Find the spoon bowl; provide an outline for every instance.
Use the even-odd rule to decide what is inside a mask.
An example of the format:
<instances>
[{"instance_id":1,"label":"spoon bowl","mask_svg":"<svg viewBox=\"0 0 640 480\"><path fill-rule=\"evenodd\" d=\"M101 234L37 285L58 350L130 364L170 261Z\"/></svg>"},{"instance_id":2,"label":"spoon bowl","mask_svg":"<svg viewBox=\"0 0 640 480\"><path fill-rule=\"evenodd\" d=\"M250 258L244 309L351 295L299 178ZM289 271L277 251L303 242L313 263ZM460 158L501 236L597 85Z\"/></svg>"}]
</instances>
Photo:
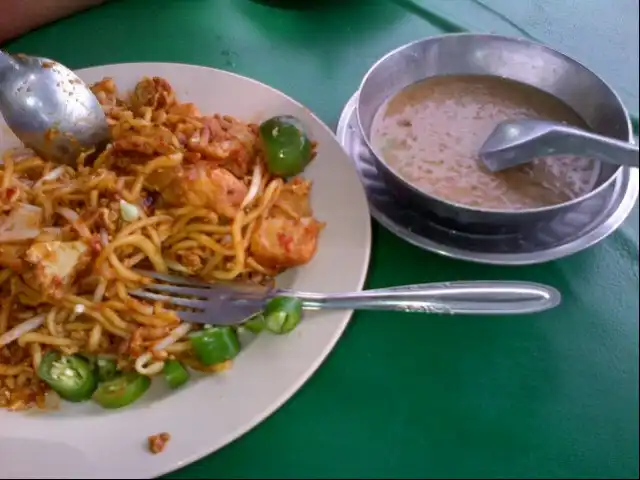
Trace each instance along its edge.
<instances>
[{"instance_id":1,"label":"spoon bowl","mask_svg":"<svg viewBox=\"0 0 640 480\"><path fill-rule=\"evenodd\" d=\"M109 139L109 129L104 112L96 97L85 83L70 70L59 63L48 59L23 55L10 55L0 50L0 111L9 127L22 143L46 160L74 166L80 153L105 146Z\"/></svg>"},{"instance_id":2,"label":"spoon bowl","mask_svg":"<svg viewBox=\"0 0 640 480\"><path fill-rule=\"evenodd\" d=\"M530 162L536 158L554 155L573 155L597 160L617 165L639 168L639 158L638 147L632 143L596 134L571 126L543 120L514 120L500 123L488 137L479 152L479 156L487 168L494 173Z\"/></svg>"}]
</instances>

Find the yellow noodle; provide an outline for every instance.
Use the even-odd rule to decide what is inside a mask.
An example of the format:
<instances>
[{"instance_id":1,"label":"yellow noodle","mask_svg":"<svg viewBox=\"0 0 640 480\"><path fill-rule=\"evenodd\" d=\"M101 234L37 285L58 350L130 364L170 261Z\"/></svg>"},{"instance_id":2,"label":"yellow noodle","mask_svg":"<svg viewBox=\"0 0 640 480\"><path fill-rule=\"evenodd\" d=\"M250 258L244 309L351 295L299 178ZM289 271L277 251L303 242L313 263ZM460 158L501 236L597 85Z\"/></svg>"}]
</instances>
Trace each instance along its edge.
<instances>
[{"instance_id":1,"label":"yellow noodle","mask_svg":"<svg viewBox=\"0 0 640 480\"><path fill-rule=\"evenodd\" d=\"M141 219L128 225L121 230L118 234L115 240L120 239L131 236L133 233L146 227L148 227L164 222L170 222L172 219L172 217L165 215L160 215Z\"/></svg>"},{"instance_id":2,"label":"yellow noodle","mask_svg":"<svg viewBox=\"0 0 640 480\"><path fill-rule=\"evenodd\" d=\"M118 258L115 254L111 253L108 257L109 261L115 272L121 279L126 280L133 282L139 283L143 283L145 279L142 275L136 273L132 270L124 265Z\"/></svg>"},{"instance_id":3,"label":"yellow noodle","mask_svg":"<svg viewBox=\"0 0 640 480\"><path fill-rule=\"evenodd\" d=\"M56 323L56 318L58 311L57 307L53 307L48 313L45 318L45 325L48 331L51 336L59 336L59 332Z\"/></svg>"},{"instance_id":4,"label":"yellow noodle","mask_svg":"<svg viewBox=\"0 0 640 480\"><path fill-rule=\"evenodd\" d=\"M89 352L94 352L99 349L100 341L102 337L103 329L102 325L100 323L96 322L91 330L91 332L87 344L87 348Z\"/></svg>"},{"instance_id":5,"label":"yellow noodle","mask_svg":"<svg viewBox=\"0 0 640 480\"><path fill-rule=\"evenodd\" d=\"M244 219L244 214L241 210L236 216L233 223L231 233L233 245L235 251L234 264L233 268L229 271L225 271L215 270L212 272L212 276L217 279L224 280L231 280L236 278L241 273L244 268L245 258L245 254L242 233L241 231Z\"/></svg>"},{"instance_id":6,"label":"yellow noodle","mask_svg":"<svg viewBox=\"0 0 640 480\"><path fill-rule=\"evenodd\" d=\"M201 244L196 240L184 240L172 246L170 250L172 252L176 252L181 250L185 250L195 248Z\"/></svg>"},{"instance_id":7,"label":"yellow noodle","mask_svg":"<svg viewBox=\"0 0 640 480\"><path fill-rule=\"evenodd\" d=\"M18 375L24 371L29 371L30 369L29 367L22 365L10 365L0 364L0 376L14 376Z\"/></svg>"},{"instance_id":8,"label":"yellow noodle","mask_svg":"<svg viewBox=\"0 0 640 480\"><path fill-rule=\"evenodd\" d=\"M46 345L61 346L70 346L74 344L74 343L71 339L67 338L53 337L55 336L34 332L24 333L18 340L18 345L23 346L29 343L38 343Z\"/></svg>"},{"instance_id":9,"label":"yellow noodle","mask_svg":"<svg viewBox=\"0 0 640 480\"><path fill-rule=\"evenodd\" d=\"M64 327L65 330L68 331L89 330L93 329L95 325L90 323L80 322L70 322L72 323L67 323Z\"/></svg>"},{"instance_id":10,"label":"yellow noodle","mask_svg":"<svg viewBox=\"0 0 640 480\"><path fill-rule=\"evenodd\" d=\"M145 237L139 234L136 234L125 237L118 237L103 249L95 263L97 269L99 268L104 261L116 248L126 246L134 246L144 252L152 263L157 272L163 273L167 273L167 268L158 249Z\"/></svg>"},{"instance_id":11,"label":"yellow noodle","mask_svg":"<svg viewBox=\"0 0 640 480\"><path fill-rule=\"evenodd\" d=\"M30 351L32 358L32 363L34 371L37 371L38 368L42 359L42 349L40 343L36 342L32 342L30 345Z\"/></svg>"},{"instance_id":12,"label":"yellow noodle","mask_svg":"<svg viewBox=\"0 0 640 480\"><path fill-rule=\"evenodd\" d=\"M120 328L114 325L98 312L87 310L86 314L94 319L104 327L104 329L117 336L123 338L127 338L131 335L128 330Z\"/></svg>"},{"instance_id":13,"label":"yellow noodle","mask_svg":"<svg viewBox=\"0 0 640 480\"><path fill-rule=\"evenodd\" d=\"M99 199L99 191L95 189L90 191L90 198L89 205L93 208L97 208Z\"/></svg>"},{"instance_id":14,"label":"yellow noodle","mask_svg":"<svg viewBox=\"0 0 640 480\"><path fill-rule=\"evenodd\" d=\"M146 164L142 170L143 174L147 175L153 171L162 169L167 168L171 168L179 165L182 163L183 155L181 154L174 154L170 156L164 156L158 157L152 160Z\"/></svg>"},{"instance_id":15,"label":"yellow noodle","mask_svg":"<svg viewBox=\"0 0 640 480\"><path fill-rule=\"evenodd\" d=\"M11 308L13 303L14 297L9 297L5 299L0 304L0 334L5 333L8 329L9 316L11 312Z\"/></svg>"},{"instance_id":16,"label":"yellow noodle","mask_svg":"<svg viewBox=\"0 0 640 480\"><path fill-rule=\"evenodd\" d=\"M229 249L225 248L218 243L213 239L201 233L197 233L193 232L188 235L188 237L196 241L200 244L208 248L217 253L228 256L237 255L238 251L237 249Z\"/></svg>"},{"instance_id":17,"label":"yellow noodle","mask_svg":"<svg viewBox=\"0 0 640 480\"><path fill-rule=\"evenodd\" d=\"M12 271L8 269L3 269L5 270L0 270L0 286L7 280L11 277L12 273Z\"/></svg>"},{"instance_id":18,"label":"yellow noodle","mask_svg":"<svg viewBox=\"0 0 640 480\"><path fill-rule=\"evenodd\" d=\"M207 278L215 268L223 259L223 255L218 253L214 253L214 255L210 257L202 270L200 274L203 277Z\"/></svg>"},{"instance_id":19,"label":"yellow noodle","mask_svg":"<svg viewBox=\"0 0 640 480\"><path fill-rule=\"evenodd\" d=\"M219 219L217 215L213 212L204 208L198 208L190 210L185 213L179 215L178 219L172 227L172 233L178 233L182 231L192 219L200 217L208 219L212 221L212 223L217 223Z\"/></svg>"},{"instance_id":20,"label":"yellow noodle","mask_svg":"<svg viewBox=\"0 0 640 480\"><path fill-rule=\"evenodd\" d=\"M14 168L14 164L13 159L11 155L3 155L3 174L2 181L0 184L0 188L4 189L8 188L11 184L13 179Z\"/></svg>"},{"instance_id":21,"label":"yellow noodle","mask_svg":"<svg viewBox=\"0 0 640 480\"><path fill-rule=\"evenodd\" d=\"M35 168L40 168L44 166L45 162L38 157L30 157L25 159L14 165L14 171L17 173L26 171Z\"/></svg>"}]
</instances>

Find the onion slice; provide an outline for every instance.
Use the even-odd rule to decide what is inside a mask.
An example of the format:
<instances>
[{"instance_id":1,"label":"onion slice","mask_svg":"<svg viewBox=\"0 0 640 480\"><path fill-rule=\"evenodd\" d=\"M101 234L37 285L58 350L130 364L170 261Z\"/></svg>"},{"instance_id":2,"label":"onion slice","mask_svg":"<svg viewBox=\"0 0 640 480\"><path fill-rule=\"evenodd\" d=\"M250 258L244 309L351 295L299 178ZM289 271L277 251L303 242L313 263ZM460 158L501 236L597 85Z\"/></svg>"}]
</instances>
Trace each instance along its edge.
<instances>
[{"instance_id":1,"label":"onion slice","mask_svg":"<svg viewBox=\"0 0 640 480\"><path fill-rule=\"evenodd\" d=\"M20 229L22 230L4 231L0 231L0 244L4 243L8 243L19 242L27 240L31 240L39 236L41 232L39 229Z\"/></svg>"},{"instance_id":2,"label":"onion slice","mask_svg":"<svg viewBox=\"0 0 640 480\"><path fill-rule=\"evenodd\" d=\"M261 166L259 162L257 162L254 168L253 174L249 189L241 205L242 210L247 206L254 200L258 193L262 179L262 171Z\"/></svg>"},{"instance_id":3,"label":"onion slice","mask_svg":"<svg viewBox=\"0 0 640 480\"><path fill-rule=\"evenodd\" d=\"M109 240L108 233L106 230L107 229L102 228L100 231L100 240L103 247L105 247L109 244Z\"/></svg>"},{"instance_id":4,"label":"onion slice","mask_svg":"<svg viewBox=\"0 0 640 480\"><path fill-rule=\"evenodd\" d=\"M70 209L66 207L58 207L55 211L60 215L64 217L68 221L72 224L72 225L78 232L81 236L87 239L91 239L92 236L86 225L81 222L79 217L77 213Z\"/></svg>"},{"instance_id":5,"label":"onion slice","mask_svg":"<svg viewBox=\"0 0 640 480\"><path fill-rule=\"evenodd\" d=\"M12 149L7 153L15 163L17 163L23 160L36 156L35 152L29 148L23 147L17 147Z\"/></svg>"},{"instance_id":6,"label":"onion slice","mask_svg":"<svg viewBox=\"0 0 640 480\"><path fill-rule=\"evenodd\" d=\"M38 328L43 324L45 319L45 315L41 314L31 318L23 322L0 336L0 348L14 341L23 335Z\"/></svg>"},{"instance_id":7,"label":"onion slice","mask_svg":"<svg viewBox=\"0 0 640 480\"><path fill-rule=\"evenodd\" d=\"M62 216L71 223L76 223L79 219L79 218L78 214L74 211L66 207L59 207L56 209L56 213L60 214Z\"/></svg>"}]
</instances>

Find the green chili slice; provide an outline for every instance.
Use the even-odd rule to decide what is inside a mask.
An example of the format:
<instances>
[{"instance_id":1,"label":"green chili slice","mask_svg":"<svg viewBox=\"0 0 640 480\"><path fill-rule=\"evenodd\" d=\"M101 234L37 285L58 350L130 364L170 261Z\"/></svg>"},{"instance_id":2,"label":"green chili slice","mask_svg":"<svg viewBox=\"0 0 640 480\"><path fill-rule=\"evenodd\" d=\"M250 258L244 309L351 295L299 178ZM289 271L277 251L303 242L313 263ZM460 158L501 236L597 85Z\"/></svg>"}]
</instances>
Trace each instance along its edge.
<instances>
[{"instance_id":1,"label":"green chili slice","mask_svg":"<svg viewBox=\"0 0 640 480\"><path fill-rule=\"evenodd\" d=\"M266 329L271 332L277 334L283 334L288 333L295 329L300 322L302 317L302 302L298 298L292 297L281 296L272 298L267 304L264 311L265 325Z\"/></svg>"},{"instance_id":2,"label":"green chili slice","mask_svg":"<svg viewBox=\"0 0 640 480\"><path fill-rule=\"evenodd\" d=\"M165 362L163 370L164 377L166 381L170 388L174 389L178 388L186 383L189 379L190 375L187 369L178 360L170 359Z\"/></svg>"},{"instance_id":3,"label":"green chili slice","mask_svg":"<svg viewBox=\"0 0 640 480\"><path fill-rule=\"evenodd\" d=\"M265 318L263 313L258 313L260 314L255 315L247 320L242 326L252 333L257 334L263 331L266 327Z\"/></svg>"},{"instance_id":4,"label":"green chili slice","mask_svg":"<svg viewBox=\"0 0 640 480\"><path fill-rule=\"evenodd\" d=\"M103 382L111 380L118 376L120 372L119 371L116 361L110 358L98 357L95 362L98 379L99 382Z\"/></svg>"},{"instance_id":5,"label":"green chili slice","mask_svg":"<svg viewBox=\"0 0 640 480\"><path fill-rule=\"evenodd\" d=\"M131 404L140 398L148 389L151 383L151 379L147 376L141 375L136 372L128 372L101 384L94 393L92 399L106 409L117 409Z\"/></svg>"},{"instance_id":6,"label":"green chili slice","mask_svg":"<svg viewBox=\"0 0 640 480\"><path fill-rule=\"evenodd\" d=\"M39 377L64 399L73 402L81 402L89 399L97 388L97 378L90 362L78 355L65 356L56 351L49 351L41 360L37 373Z\"/></svg>"},{"instance_id":7,"label":"green chili slice","mask_svg":"<svg viewBox=\"0 0 640 480\"><path fill-rule=\"evenodd\" d=\"M234 358L240 352L240 344L235 330L230 327L212 327L193 333L190 337L193 353L200 362L205 365L214 365Z\"/></svg>"}]
</instances>

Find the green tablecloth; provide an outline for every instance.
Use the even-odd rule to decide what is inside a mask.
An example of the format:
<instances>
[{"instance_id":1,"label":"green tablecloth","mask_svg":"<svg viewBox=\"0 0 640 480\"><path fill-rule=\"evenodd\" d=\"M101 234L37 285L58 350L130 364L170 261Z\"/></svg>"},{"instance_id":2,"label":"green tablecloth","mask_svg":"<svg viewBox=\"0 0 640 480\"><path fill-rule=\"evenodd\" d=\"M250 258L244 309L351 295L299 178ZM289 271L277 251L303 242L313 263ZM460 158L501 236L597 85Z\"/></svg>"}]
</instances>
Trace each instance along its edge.
<instances>
[{"instance_id":1,"label":"green tablecloth","mask_svg":"<svg viewBox=\"0 0 640 480\"><path fill-rule=\"evenodd\" d=\"M638 207L625 225L600 245L561 261L523 268L486 267L447 259L420 250L391 235L374 222L374 244L368 287L378 287L405 283L466 279L520 279L547 282L564 293L564 305L550 313L526 318L430 318L415 314L358 313L330 358L292 400L261 425L220 452L169 476L173 478L430 477L543 477L638 478ZM73 68L128 61L162 61L200 64L231 70L260 80L297 98L332 126L370 64L390 49L417 38L460 29L529 35L565 50L597 71L618 89L633 114L638 115L638 4L636 0L486 0L485 4L470 0L364 1L322 2L318 0L301 0L300 4L326 4L313 10L298 11L274 9L245 0L118 1L39 30L7 45L7 49L55 58Z\"/></svg>"}]
</instances>

